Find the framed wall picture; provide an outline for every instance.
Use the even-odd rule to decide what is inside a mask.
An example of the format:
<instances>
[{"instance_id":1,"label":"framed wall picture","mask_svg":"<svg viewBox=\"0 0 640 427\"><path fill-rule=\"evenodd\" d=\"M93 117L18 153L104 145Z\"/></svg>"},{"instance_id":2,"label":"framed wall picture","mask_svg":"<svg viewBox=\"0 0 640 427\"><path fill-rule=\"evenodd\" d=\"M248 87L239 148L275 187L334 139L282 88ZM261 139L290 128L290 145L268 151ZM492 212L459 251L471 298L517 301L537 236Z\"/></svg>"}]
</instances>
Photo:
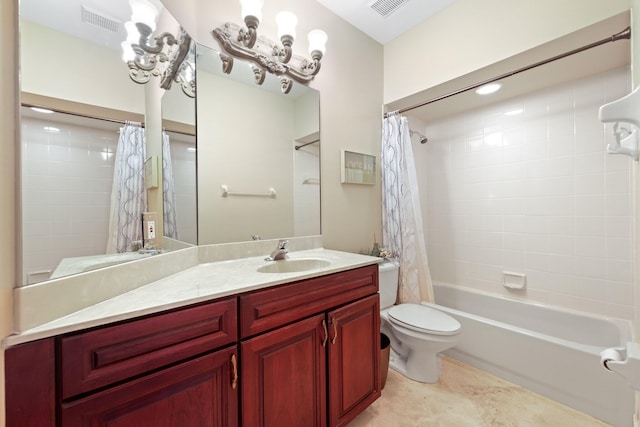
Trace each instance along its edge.
<instances>
[{"instance_id":1,"label":"framed wall picture","mask_svg":"<svg viewBox=\"0 0 640 427\"><path fill-rule=\"evenodd\" d=\"M375 185L376 181L376 156L345 150L341 150L341 183Z\"/></svg>"}]
</instances>

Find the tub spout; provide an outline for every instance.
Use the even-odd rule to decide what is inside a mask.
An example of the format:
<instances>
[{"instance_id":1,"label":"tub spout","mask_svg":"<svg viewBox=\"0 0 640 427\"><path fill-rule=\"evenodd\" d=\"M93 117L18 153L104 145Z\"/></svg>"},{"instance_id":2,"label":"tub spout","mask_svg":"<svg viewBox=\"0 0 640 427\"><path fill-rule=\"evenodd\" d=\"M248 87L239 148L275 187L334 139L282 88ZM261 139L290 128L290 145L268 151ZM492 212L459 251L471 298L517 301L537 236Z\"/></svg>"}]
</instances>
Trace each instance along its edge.
<instances>
[{"instance_id":1,"label":"tub spout","mask_svg":"<svg viewBox=\"0 0 640 427\"><path fill-rule=\"evenodd\" d=\"M640 346L634 342L627 342L626 348L609 348L604 350L600 353L601 357L601 362L604 368L621 376L626 380L630 387L640 391Z\"/></svg>"}]
</instances>

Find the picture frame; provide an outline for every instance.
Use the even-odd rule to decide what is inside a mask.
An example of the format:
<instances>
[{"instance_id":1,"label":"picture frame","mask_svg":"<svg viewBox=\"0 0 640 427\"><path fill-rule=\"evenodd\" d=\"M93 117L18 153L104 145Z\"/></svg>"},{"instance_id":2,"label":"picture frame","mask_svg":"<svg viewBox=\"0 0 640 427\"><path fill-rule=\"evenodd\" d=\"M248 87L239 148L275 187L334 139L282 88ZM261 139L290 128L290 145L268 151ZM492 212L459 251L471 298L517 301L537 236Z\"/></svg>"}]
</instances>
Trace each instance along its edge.
<instances>
[{"instance_id":1,"label":"picture frame","mask_svg":"<svg viewBox=\"0 0 640 427\"><path fill-rule=\"evenodd\" d=\"M341 183L346 184L376 185L376 156L343 149L341 151Z\"/></svg>"}]
</instances>

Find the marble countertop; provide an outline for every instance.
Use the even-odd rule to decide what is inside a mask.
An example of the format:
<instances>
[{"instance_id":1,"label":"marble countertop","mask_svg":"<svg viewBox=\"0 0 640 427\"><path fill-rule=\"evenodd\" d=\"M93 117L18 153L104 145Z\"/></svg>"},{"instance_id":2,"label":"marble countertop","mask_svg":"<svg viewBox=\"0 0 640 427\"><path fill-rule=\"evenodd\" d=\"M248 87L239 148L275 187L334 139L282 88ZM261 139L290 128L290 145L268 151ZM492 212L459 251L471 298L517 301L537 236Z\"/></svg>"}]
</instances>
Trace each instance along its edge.
<instances>
[{"instance_id":1,"label":"marble countertop","mask_svg":"<svg viewBox=\"0 0 640 427\"><path fill-rule=\"evenodd\" d=\"M53 279L83 272L89 271L108 266L146 258L152 256L148 253L128 252L123 253L109 254L77 257L63 258L58 265L50 277L50 279Z\"/></svg>"},{"instance_id":2,"label":"marble countertop","mask_svg":"<svg viewBox=\"0 0 640 427\"><path fill-rule=\"evenodd\" d=\"M257 269L266 264L281 261L265 261L263 256L251 257L225 261L202 263L78 311L6 338L3 343L6 347L35 340L119 321L218 298L295 281L334 273L377 263L380 259L368 256L319 248L289 253L289 259L320 259L329 261L329 266L299 272L277 273L262 273Z\"/></svg>"}]
</instances>

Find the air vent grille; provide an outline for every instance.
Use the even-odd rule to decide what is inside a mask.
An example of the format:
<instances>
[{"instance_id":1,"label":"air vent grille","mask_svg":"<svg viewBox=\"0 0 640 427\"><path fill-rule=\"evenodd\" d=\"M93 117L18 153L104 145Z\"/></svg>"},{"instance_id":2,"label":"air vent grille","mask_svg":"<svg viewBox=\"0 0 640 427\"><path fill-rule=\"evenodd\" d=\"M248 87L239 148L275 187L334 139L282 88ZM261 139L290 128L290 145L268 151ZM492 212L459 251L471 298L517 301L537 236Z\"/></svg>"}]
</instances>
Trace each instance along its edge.
<instances>
[{"instance_id":1,"label":"air vent grille","mask_svg":"<svg viewBox=\"0 0 640 427\"><path fill-rule=\"evenodd\" d=\"M103 29L111 32L116 33L120 30L121 23L118 21L107 17L95 11L89 9L84 6L81 6L81 21L85 23L99 27Z\"/></svg>"},{"instance_id":2,"label":"air vent grille","mask_svg":"<svg viewBox=\"0 0 640 427\"><path fill-rule=\"evenodd\" d=\"M369 3L369 7L379 14L381 17L386 17L408 2L410 0L375 0Z\"/></svg>"}]
</instances>

